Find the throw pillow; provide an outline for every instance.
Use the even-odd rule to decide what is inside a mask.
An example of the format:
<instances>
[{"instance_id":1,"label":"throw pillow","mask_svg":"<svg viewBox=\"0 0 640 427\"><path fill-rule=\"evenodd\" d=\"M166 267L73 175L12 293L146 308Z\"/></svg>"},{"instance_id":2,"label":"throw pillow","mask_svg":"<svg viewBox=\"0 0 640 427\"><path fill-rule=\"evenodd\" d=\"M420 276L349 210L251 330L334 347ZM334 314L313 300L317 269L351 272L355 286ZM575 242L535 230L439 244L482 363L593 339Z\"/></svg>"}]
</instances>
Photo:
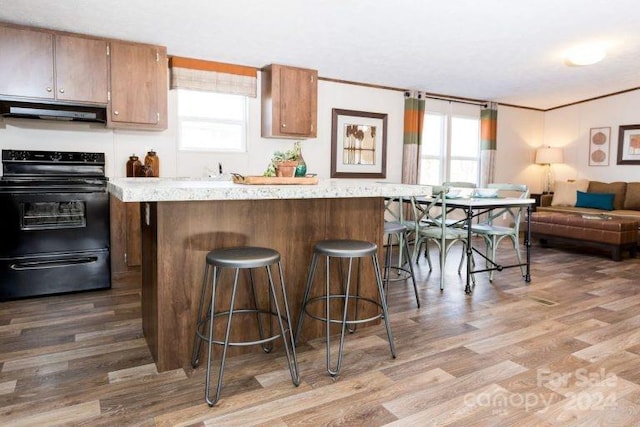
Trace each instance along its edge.
<instances>
[{"instance_id":1,"label":"throw pillow","mask_svg":"<svg viewBox=\"0 0 640 427\"><path fill-rule=\"evenodd\" d=\"M627 183L627 187L625 200L624 205L624 209L631 210L640 210L640 182L631 182Z\"/></svg>"},{"instance_id":2,"label":"throw pillow","mask_svg":"<svg viewBox=\"0 0 640 427\"><path fill-rule=\"evenodd\" d=\"M587 191L591 193L615 193L614 204L614 209L619 210L624 209L624 204L627 182L618 182L606 183L595 181L591 181Z\"/></svg>"},{"instance_id":3,"label":"throw pillow","mask_svg":"<svg viewBox=\"0 0 640 427\"><path fill-rule=\"evenodd\" d=\"M584 192L588 189L589 181L587 180L575 180L577 181L556 182L551 206L575 206L577 199L577 192L580 191Z\"/></svg>"},{"instance_id":4,"label":"throw pillow","mask_svg":"<svg viewBox=\"0 0 640 427\"><path fill-rule=\"evenodd\" d=\"M577 191L577 198L576 207L591 208L606 210L610 211L614 209L614 202L615 194L611 193L595 193Z\"/></svg>"}]
</instances>

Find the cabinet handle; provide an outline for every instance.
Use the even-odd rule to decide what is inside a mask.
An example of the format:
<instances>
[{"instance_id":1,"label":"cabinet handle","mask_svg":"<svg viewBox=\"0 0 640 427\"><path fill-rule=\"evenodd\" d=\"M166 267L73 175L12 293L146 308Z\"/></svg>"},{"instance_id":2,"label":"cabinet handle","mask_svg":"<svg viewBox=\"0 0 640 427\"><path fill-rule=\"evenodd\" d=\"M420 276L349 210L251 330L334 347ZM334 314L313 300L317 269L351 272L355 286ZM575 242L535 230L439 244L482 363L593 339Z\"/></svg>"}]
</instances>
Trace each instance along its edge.
<instances>
[{"instance_id":1,"label":"cabinet handle","mask_svg":"<svg viewBox=\"0 0 640 427\"><path fill-rule=\"evenodd\" d=\"M51 92L52 90L52 88L51 87L47 87L46 90L47 92Z\"/></svg>"},{"instance_id":2,"label":"cabinet handle","mask_svg":"<svg viewBox=\"0 0 640 427\"><path fill-rule=\"evenodd\" d=\"M282 123L281 127L284 128L286 128L286 124L284 123Z\"/></svg>"},{"instance_id":3,"label":"cabinet handle","mask_svg":"<svg viewBox=\"0 0 640 427\"><path fill-rule=\"evenodd\" d=\"M114 111L114 115L117 115L115 116L119 115L119 112L118 111Z\"/></svg>"},{"instance_id":4,"label":"cabinet handle","mask_svg":"<svg viewBox=\"0 0 640 427\"><path fill-rule=\"evenodd\" d=\"M64 89L62 88L60 89L59 90L60 93L64 93Z\"/></svg>"}]
</instances>

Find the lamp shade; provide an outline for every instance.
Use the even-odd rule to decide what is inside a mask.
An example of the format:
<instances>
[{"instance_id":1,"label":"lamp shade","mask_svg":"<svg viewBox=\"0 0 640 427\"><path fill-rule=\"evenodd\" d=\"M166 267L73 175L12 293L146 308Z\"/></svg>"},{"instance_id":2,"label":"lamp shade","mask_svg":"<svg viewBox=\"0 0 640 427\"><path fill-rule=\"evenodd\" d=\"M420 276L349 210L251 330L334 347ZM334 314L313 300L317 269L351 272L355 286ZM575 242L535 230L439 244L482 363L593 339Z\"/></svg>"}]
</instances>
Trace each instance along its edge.
<instances>
[{"instance_id":1,"label":"lamp shade","mask_svg":"<svg viewBox=\"0 0 640 427\"><path fill-rule=\"evenodd\" d=\"M544 164L563 163L563 152L561 148L553 147L541 147L536 150L536 154L535 161L536 164Z\"/></svg>"}]
</instances>

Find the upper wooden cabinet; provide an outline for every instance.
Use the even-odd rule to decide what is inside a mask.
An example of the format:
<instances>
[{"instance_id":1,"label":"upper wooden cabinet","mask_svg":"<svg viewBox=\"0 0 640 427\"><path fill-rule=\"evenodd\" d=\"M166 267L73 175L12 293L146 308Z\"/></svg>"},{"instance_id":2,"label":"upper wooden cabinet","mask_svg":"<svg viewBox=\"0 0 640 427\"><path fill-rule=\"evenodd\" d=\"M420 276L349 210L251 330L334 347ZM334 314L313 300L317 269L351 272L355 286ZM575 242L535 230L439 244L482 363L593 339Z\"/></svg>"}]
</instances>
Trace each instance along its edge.
<instances>
[{"instance_id":1,"label":"upper wooden cabinet","mask_svg":"<svg viewBox=\"0 0 640 427\"><path fill-rule=\"evenodd\" d=\"M290 138L315 138L317 131L317 71L308 69L273 64L263 68L261 84L262 90L262 137Z\"/></svg>"},{"instance_id":2,"label":"upper wooden cabinet","mask_svg":"<svg viewBox=\"0 0 640 427\"><path fill-rule=\"evenodd\" d=\"M19 28L8 26L0 26L0 95L58 101L97 104L106 104L108 95L107 50L107 42L103 40L77 36L66 35L32 29Z\"/></svg>"},{"instance_id":3,"label":"upper wooden cabinet","mask_svg":"<svg viewBox=\"0 0 640 427\"><path fill-rule=\"evenodd\" d=\"M116 41L111 41L110 47L111 99L109 105L107 126L117 128L133 128L166 129L167 125L167 56L165 47Z\"/></svg>"},{"instance_id":4,"label":"upper wooden cabinet","mask_svg":"<svg viewBox=\"0 0 640 427\"><path fill-rule=\"evenodd\" d=\"M106 104L108 99L108 85L107 42L103 40L64 35L55 35L56 85L56 99L67 101L76 101Z\"/></svg>"}]
</instances>

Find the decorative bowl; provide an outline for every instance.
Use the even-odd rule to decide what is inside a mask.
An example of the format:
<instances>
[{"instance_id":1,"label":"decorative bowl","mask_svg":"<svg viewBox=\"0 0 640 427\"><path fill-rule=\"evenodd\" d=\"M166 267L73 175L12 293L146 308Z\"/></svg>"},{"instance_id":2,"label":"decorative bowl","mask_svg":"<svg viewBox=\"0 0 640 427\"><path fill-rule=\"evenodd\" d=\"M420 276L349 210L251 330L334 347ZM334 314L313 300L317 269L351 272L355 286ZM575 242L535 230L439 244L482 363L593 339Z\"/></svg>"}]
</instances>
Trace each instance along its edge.
<instances>
[{"instance_id":1,"label":"decorative bowl","mask_svg":"<svg viewBox=\"0 0 640 427\"><path fill-rule=\"evenodd\" d=\"M498 189L492 188L476 188L474 193L475 197L488 198L497 197L498 193Z\"/></svg>"},{"instance_id":2,"label":"decorative bowl","mask_svg":"<svg viewBox=\"0 0 640 427\"><path fill-rule=\"evenodd\" d=\"M447 197L445 198L456 198L460 196L460 189L449 188L445 196Z\"/></svg>"}]
</instances>

